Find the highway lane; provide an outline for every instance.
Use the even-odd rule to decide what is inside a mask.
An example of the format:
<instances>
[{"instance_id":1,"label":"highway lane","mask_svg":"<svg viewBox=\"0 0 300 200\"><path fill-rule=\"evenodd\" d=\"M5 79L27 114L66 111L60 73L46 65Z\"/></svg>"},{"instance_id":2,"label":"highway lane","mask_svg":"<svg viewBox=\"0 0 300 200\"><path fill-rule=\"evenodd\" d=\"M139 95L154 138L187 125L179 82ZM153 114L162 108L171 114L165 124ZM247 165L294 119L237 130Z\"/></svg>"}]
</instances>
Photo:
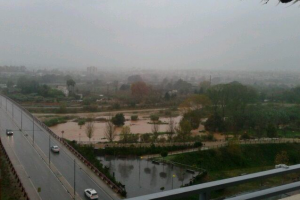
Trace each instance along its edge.
<instances>
[{"instance_id":1,"label":"highway lane","mask_svg":"<svg viewBox=\"0 0 300 200\"><path fill-rule=\"evenodd\" d=\"M34 128L35 132L34 137L36 147L40 148L47 158L49 158L49 151L51 145L58 145L62 151L58 154L50 153L51 161L72 187L74 183L74 160L69 156L70 152L65 152L69 150L67 150L57 141L51 137L51 141L49 146L49 133L47 132L41 127L37 124L34 124ZM89 188L93 188L98 192L99 198L105 200L109 200L113 199L105 190L92 180L86 172L77 165L76 166L76 190L79 196L85 198L83 193L84 189ZM32 118L23 112L22 117L22 124L23 132L25 132L32 141L33 137L33 125ZM12 106L11 102L7 101L7 112L10 117L14 117L14 121L21 128L21 111L17 106ZM4 107L6 111L6 101Z\"/></svg>"},{"instance_id":2,"label":"highway lane","mask_svg":"<svg viewBox=\"0 0 300 200\"><path fill-rule=\"evenodd\" d=\"M12 122L9 118L7 118L6 114L1 108L0 110L1 134L1 138L3 143L7 143L13 150L15 154L27 173L36 189L39 187L41 188L40 196L43 200L72 199L70 195L68 194L66 190L58 180L57 178L48 167L46 163L45 163L34 149L28 142L24 137L24 135L19 131L14 131L14 135L11 137L7 137L5 130L8 129L16 130L17 128Z\"/></svg>"}]
</instances>

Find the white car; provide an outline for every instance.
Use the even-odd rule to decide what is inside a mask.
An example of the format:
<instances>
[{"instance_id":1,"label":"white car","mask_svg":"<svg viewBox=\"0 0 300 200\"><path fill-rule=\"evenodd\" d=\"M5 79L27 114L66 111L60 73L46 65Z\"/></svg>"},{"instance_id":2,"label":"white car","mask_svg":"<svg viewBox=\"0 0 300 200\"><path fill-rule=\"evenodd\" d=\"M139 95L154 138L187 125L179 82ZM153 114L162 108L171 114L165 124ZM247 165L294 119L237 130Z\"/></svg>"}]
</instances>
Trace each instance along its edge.
<instances>
[{"instance_id":1,"label":"white car","mask_svg":"<svg viewBox=\"0 0 300 200\"><path fill-rule=\"evenodd\" d=\"M98 195L97 192L93 189L88 189L84 190L85 195L90 199L92 200L97 199L98 199Z\"/></svg>"},{"instance_id":2,"label":"white car","mask_svg":"<svg viewBox=\"0 0 300 200\"><path fill-rule=\"evenodd\" d=\"M279 165L275 165L275 167L276 169L281 168L288 169L290 167L284 164L277 164Z\"/></svg>"},{"instance_id":3,"label":"white car","mask_svg":"<svg viewBox=\"0 0 300 200\"><path fill-rule=\"evenodd\" d=\"M59 147L55 145L51 147L51 151L55 153L59 153L60 151Z\"/></svg>"}]
</instances>

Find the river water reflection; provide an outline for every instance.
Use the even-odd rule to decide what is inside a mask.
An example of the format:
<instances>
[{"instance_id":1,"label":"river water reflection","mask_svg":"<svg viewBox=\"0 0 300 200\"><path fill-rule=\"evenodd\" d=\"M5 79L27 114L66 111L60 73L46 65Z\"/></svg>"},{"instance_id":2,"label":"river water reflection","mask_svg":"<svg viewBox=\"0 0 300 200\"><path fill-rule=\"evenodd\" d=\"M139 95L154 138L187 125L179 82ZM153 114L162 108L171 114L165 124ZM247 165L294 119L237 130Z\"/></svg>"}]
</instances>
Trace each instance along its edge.
<instances>
[{"instance_id":1,"label":"river water reflection","mask_svg":"<svg viewBox=\"0 0 300 200\"><path fill-rule=\"evenodd\" d=\"M162 164L158 165L144 159L126 158L123 159L111 157L99 157L103 165L109 167L111 174L115 174L116 179L126 186L127 197L134 197L147 194L161 192L161 188L164 187L164 190L170 190L173 188L179 188L183 184L189 183L191 178L197 174L188 173L185 169L178 167L165 164L165 165Z\"/></svg>"}]
</instances>

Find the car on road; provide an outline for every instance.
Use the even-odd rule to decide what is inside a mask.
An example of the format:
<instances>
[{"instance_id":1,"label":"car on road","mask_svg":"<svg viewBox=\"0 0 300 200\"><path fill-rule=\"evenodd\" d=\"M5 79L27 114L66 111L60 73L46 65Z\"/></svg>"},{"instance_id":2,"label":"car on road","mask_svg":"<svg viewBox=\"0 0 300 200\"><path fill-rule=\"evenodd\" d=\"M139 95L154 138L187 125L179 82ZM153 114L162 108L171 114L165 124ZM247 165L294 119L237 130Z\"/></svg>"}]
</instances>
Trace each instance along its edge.
<instances>
[{"instance_id":1,"label":"car on road","mask_svg":"<svg viewBox=\"0 0 300 200\"><path fill-rule=\"evenodd\" d=\"M91 189L86 189L85 191L84 189L85 196L92 200L97 199L98 199L98 195L96 191L97 190Z\"/></svg>"},{"instance_id":2,"label":"car on road","mask_svg":"<svg viewBox=\"0 0 300 200\"><path fill-rule=\"evenodd\" d=\"M7 136L12 136L13 135L13 131L12 130L8 130L7 128L6 133Z\"/></svg>"},{"instance_id":3,"label":"car on road","mask_svg":"<svg viewBox=\"0 0 300 200\"><path fill-rule=\"evenodd\" d=\"M56 145L55 145L51 147L51 151L55 153L59 153L60 151L59 147Z\"/></svg>"}]
</instances>

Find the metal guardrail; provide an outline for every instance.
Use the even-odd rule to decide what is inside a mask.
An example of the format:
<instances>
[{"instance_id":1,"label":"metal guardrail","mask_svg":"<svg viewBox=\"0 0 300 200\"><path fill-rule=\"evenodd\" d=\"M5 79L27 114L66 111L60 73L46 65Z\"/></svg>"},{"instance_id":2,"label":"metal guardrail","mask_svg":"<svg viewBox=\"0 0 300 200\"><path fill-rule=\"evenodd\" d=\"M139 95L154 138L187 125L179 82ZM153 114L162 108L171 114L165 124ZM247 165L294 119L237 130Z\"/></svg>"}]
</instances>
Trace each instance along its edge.
<instances>
[{"instance_id":1,"label":"metal guardrail","mask_svg":"<svg viewBox=\"0 0 300 200\"><path fill-rule=\"evenodd\" d=\"M13 103L20 109L33 119L33 120L48 132L54 138L62 144L67 148L80 160L88 167L100 178L110 187L115 191L120 194L124 191L124 189L118 186L113 182L104 174L100 171L83 156L70 145L67 142L57 135L51 130L42 122L39 120L26 109L21 106L21 105L10 98L6 96L2 95L1 96L5 98L6 98Z\"/></svg>"},{"instance_id":2,"label":"metal guardrail","mask_svg":"<svg viewBox=\"0 0 300 200\"><path fill-rule=\"evenodd\" d=\"M2 141L0 138L0 147L2 151L4 154L4 156L8 162L10 169L12 172L15 179L17 180L18 186L21 190L23 198L26 200L30 200L30 199L21 180L20 179L12 163L2 143Z\"/></svg>"}]
</instances>

